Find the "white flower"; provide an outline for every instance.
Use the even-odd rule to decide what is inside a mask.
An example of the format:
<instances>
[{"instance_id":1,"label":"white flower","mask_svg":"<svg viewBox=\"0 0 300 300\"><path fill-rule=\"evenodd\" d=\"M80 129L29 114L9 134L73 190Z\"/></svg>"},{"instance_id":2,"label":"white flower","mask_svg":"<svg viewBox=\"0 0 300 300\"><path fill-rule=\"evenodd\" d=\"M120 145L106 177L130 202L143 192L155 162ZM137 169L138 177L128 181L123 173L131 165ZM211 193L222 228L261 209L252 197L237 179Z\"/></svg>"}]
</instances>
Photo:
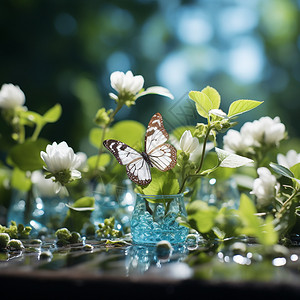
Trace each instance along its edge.
<instances>
[{"instance_id":1,"label":"white flower","mask_svg":"<svg viewBox=\"0 0 300 300\"><path fill-rule=\"evenodd\" d=\"M298 163L300 163L300 152L299 154L294 150L290 150L286 153L285 157L283 154L278 154L277 156L277 160L278 164L279 164L287 168L291 168L293 166Z\"/></svg>"},{"instance_id":2,"label":"white flower","mask_svg":"<svg viewBox=\"0 0 300 300\"><path fill-rule=\"evenodd\" d=\"M43 173L39 170L38 171L34 171L31 176L31 180L39 196L43 197L53 197L56 195L57 185L53 180L52 178L46 179Z\"/></svg>"},{"instance_id":3,"label":"white flower","mask_svg":"<svg viewBox=\"0 0 300 300\"><path fill-rule=\"evenodd\" d=\"M0 91L0 108L7 109L11 109L16 107L23 106L25 102L25 96L22 90L18 86L11 84L3 84Z\"/></svg>"},{"instance_id":4,"label":"white flower","mask_svg":"<svg viewBox=\"0 0 300 300\"><path fill-rule=\"evenodd\" d=\"M66 142L62 142L58 144L55 142L51 145L47 145L46 152L42 151L40 152L41 157L47 165L45 169L55 177L56 189L57 194L62 188L65 189L64 185L75 179L81 178L81 172L75 169L78 169L82 162L79 156L75 154L72 148L68 146Z\"/></svg>"},{"instance_id":5,"label":"white flower","mask_svg":"<svg viewBox=\"0 0 300 300\"><path fill-rule=\"evenodd\" d=\"M183 152L190 154L194 152L199 146L199 142L198 138L192 136L191 132L190 130L186 130L182 135L179 142L180 148Z\"/></svg>"},{"instance_id":6,"label":"white flower","mask_svg":"<svg viewBox=\"0 0 300 300\"><path fill-rule=\"evenodd\" d=\"M271 146L277 146L281 140L285 138L285 125L280 122L280 118L276 117L273 119L267 116L259 119L252 122L246 122L241 128L240 132L230 129L224 137L223 140L224 144L224 148L228 151L237 152L244 152L248 151L252 147L260 147L264 145Z\"/></svg>"},{"instance_id":7,"label":"white flower","mask_svg":"<svg viewBox=\"0 0 300 300\"><path fill-rule=\"evenodd\" d=\"M237 152L244 152L253 142L253 138L250 136L244 136L239 132L235 130L231 129L230 129L224 137L223 136L224 150L225 150L236 153Z\"/></svg>"},{"instance_id":8,"label":"white flower","mask_svg":"<svg viewBox=\"0 0 300 300\"><path fill-rule=\"evenodd\" d=\"M253 137L253 146L261 146L262 144L271 145L278 145L281 140L285 138L285 125L281 123L280 118L276 117L273 119L267 116L266 116L252 122L248 122L243 125L241 129L241 133L243 137Z\"/></svg>"},{"instance_id":9,"label":"white flower","mask_svg":"<svg viewBox=\"0 0 300 300\"><path fill-rule=\"evenodd\" d=\"M173 95L169 91L169 90L163 87L159 86L153 86L148 88L144 91L141 92L144 84L144 80L143 76L139 75L134 76L131 71L127 71L126 74L120 71L116 71L111 74L110 78L111 86L118 92L118 96L113 93L109 93L109 96L116 101L121 99L127 101L126 105L131 106L136 99L145 95L150 94L156 94L168 97L174 99Z\"/></svg>"},{"instance_id":10,"label":"white flower","mask_svg":"<svg viewBox=\"0 0 300 300\"><path fill-rule=\"evenodd\" d=\"M132 72L127 70L126 74L122 72L118 71L112 73L110 77L111 85L119 94L124 94L135 95L142 89L144 84L144 80L143 76L139 75L134 76Z\"/></svg>"},{"instance_id":11,"label":"white flower","mask_svg":"<svg viewBox=\"0 0 300 300\"><path fill-rule=\"evenodd\" d=\"M86 153L82 152L77 152L76 155L77 155L80 162L77 168L78 170L82 170L86 167L87 163L87 157Z\"/></svg>"},{"instance_id":12,"label":"white flower","mask_svg":"<svg viewBox=\"0 0 300 300\"><path fill-rule=\"evenodd\" d=\"M190 152L189 160L193 162L197 162L200 158L202 154L203 148L203 143L199 143L198 147L191 153ZM180 143L175 136L171 134L169 138L169 142L178 150L182 150L180 144ZM207 142L205 150L205 153L209 151L214 148L214 144L211 142Z\"/></svg>"},{"instance_id":13,"label":"white flower","mask_svg":"<svg viewBox=\"0 0 300 300\"><path fill-rule=\"evenodd\" d=\"M254 194L257 198L258 204L261 206L265 206L271 203L279 189L279 185L276 180L275 176L271 174L270 170L264 167L260 167L262 168L258 168L257 172L259 176L259 178L255 179L253 183L253 189L250 194Z\"/></svg>"},{"instance_id":14,"label":"white flower","mask_svg":"<svg viewBox=\"0 0 300 300\"><path fill-rule=\"evenodd\" d=\"M63 170L74 170L81 164L81 160L80 159L74 152L72 148L68 146L66 142L62 142L58 144L54 141L52 145L47 145L46 150L46 152L42 151L41 152L41 158L43 159L47 166L46 170L54 174ZM74 173L78 174L78 171Z\"/></svg>"}]
</instances>

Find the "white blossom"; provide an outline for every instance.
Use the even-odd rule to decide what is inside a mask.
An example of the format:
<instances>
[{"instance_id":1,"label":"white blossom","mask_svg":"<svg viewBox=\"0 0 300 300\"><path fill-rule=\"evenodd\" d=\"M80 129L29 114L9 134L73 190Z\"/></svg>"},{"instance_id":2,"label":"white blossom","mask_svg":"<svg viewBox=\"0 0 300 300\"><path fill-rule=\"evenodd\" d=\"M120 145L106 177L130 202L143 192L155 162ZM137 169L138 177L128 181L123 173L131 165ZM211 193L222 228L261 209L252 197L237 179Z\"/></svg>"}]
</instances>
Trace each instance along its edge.
<instances>
[{"instance_id":1,"label":"white blossom","mask_svg":"<svg viewBox=\"0 0 300 300\"><path fill-rule=\"evenodd\" d=\"M186 130L182 135L179 142L180 148L183 152L190 154L194 152L199 146L199 142L198 138L192 136L191 132L190 130Z\"/></svg>"},{"instance_id":2,"label":"white blossom","mask_svg":"<svg viewBox=\"0 0 300 300\"><path fill-rule=\"evenodd\" d=\"M86 167L87 163L87 157L86 153L82 152L77 152L76 155L77 155L80 162L77 168L78 170L82 170Z\"/></svg>"},{"instance_id":3,"label":"white blossom","mask_svg":"<svg viewBox=\"0 0 300 300\"><path fill-rule=\"evenodd\" d=\"M285 154L287 155L279 154L277 156L277 160L278 164L279 164L287 168L291 168L293 166L298 163L300 163L300 153L297 153L295 150L291 149Z\"/></svg>"},{"instance_id":4,"label":"white blossom","mask_svg":"<svg viewBox=\"0 0 300 300\"><path fill-rule=\"evenodd\" d=\"M276 178L275 176L271 174L270 170L264 167L262 167L257 169L257 174L258 172L259 177L254 180L253 185L253 189L250 194L254 194L257 198L257 201L259 206L265 206L271 203L279 189L279 183L277 183Z\"/></svg>"},{"instance_id":5,"label":"white blossom","mask_svg":"<svg viewBox=\"0 0 300 300\"><path fill-rule=\"evenodd\" d=\"M238 152L244 152L248 151L252 147L260 147L264 145L271 146L277 146L281 140L283 140L285 136L285 125L281 122L279 117L271 118L267 116L251 122L246 122L241 128L240 132L230 129L224 137L223 136L224 147L227 151Z\"/></svg>"},{"instance_id":6,"label":"white blossom","mask_svg":"<svg viewBox=\"0 0 300 300\"><path fill-rule=\"evenodd\" d=\"M58 144L55 142L51 145L47 145L46 152L42 151L40 154L46 165L46 170L55 176L56 192L57 194L61 189L66 190L64 185L72 180L81 178L81 172L77 170L80 166L82 162L79 156L75 154L72 148L68 146L66 142L62 142Z\"/></svg>"},{"instance_id":7,"label":"white blossom","mask_svg":"<svg viewBox=\"0 0 300 300\"><path fill-rule=\"evenodd\" d=\"M23 106L25 102L25 96L23 92L20 88L19 86L11 84L3 84L0 91L0 108L6 109L10 109Z\"/></svg>"},{"instance_id":8,"label":"white blossom","mask_svg":"<svg viewBox=\"0 0 300 300\"><path fill-rule=\"evenodd\" d=\"M285 125L281 122L279 117L276 117L273 119L267 116L251 122L247 122L243 125L241 129L241 133L243 137L253 137L253 146L261 146L262 144L271 145L278 145L280 141L284 139L285 135Z\"/></svg>"},{"instance_id":9,"label":"white blossom","mask_svg":"<svg viewBox=\"0 0 300 300\"><path fill-rule=\"evenodd\" d=\"M197 162L201 157L203 149L203 143L199 143L199 144L195 150L191 153L190 152L189 160L193 162ZM180 143L175 136L171 134L169 138L169 142L178 150L182 150L180 144ZM214 143L210 142L207 142L206 144L205 153L206 153L212 149L214 148Z\"/></svg>"},{"instance_id":10,"label":"white blossom","mask_svg":"<svg viewBox=\"0 0 300 300\"><path fill-rule=\"evenodd\" d=\"M252 145L253 143L253 138L250 136L243 136L240 132L236 130L230 129L227 133L223 138L224 148L224 150L235 153L238 152L243 152L248 149L248 147Z\"/></svg>"},{"instance_id":11,"label":"white blossom","mask_svg":"<svg viewBox=\"0 0 300 300\"><path fill-rule=\"evenodd\" d=\"M56 194L57 185L56 184L53 180L52 178L46 179L42 171L38 170L39 171L34 171L31 176L31 180L36 191L38 195L39 196L44 197L54 197Z\"/></svg>"},{"instance_id":12,"label":"white blossom","mask_svg":"<svg viewBox=\"0 0 300 300\"><path fill-rule=\"evenodd\" d=\"M143 76L139 75L134 76L131 71L124 72L116 71L111 74L110 78L111 86L118 92L118 96L113 93L109 93L109 96L116 101L120 99L130 101L134 101L138 98L148 94L156 94L168 97L172 99L174 98L172 94L166 88L159 86L154 86L150 87L143 91L142 91L144 84L144 80Z\"/></svg>"},{"instance_id":13,"label":"white blossom","mask_svg":"<svg viewBox=\"0 0 300 300\"><path fill-rule=\"evenodd\" d=\"M139 75L134 76L132 72L127 70L126 74L122 72L118 71L112 73L110 77L111 85L119 94L126 94L135 95L142 89L144 84L144 80L143 76Z\"/></svg>"}]
</instances>

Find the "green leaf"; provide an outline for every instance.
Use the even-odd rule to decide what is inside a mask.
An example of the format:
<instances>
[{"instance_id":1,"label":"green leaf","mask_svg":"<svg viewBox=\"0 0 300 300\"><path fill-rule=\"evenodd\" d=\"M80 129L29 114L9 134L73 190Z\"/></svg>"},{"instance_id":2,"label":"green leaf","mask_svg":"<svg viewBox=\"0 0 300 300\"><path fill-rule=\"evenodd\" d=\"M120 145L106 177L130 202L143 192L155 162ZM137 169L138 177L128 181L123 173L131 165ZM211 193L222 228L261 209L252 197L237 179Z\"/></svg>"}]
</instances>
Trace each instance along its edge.
<instances>
[{"instance_id":1,"label":"green leaf","mask_svg":"<svg viewBox=\"0 0 300 300\"><path fill-rule=\"evenodd\" d=\"M194 101L196 103L196 107L197 111L202 117L209 118L209 111L215 107L213 107L213 103L210 99L205 93L197 91L190 91L189 94L190 99Z\"/></svg>"},{"instance_id":2,"label":"green leaf","mask_svg":"<svg viewBox=\"0 0 300 300\"><path fill-rule=\"evenodd\" d=\"M142 150L144 142L144 137L146 129L144 125L136 121L130 120L123 120L125 121L121 121L117 122L113 127L113 131L111 135L110 133L110 138L118 140L123 142L137 150Z\"/></svg>"},{"instance_id":3,"label":"green leaf","mask_svg":"<svg viewBox=\"0 0 300 300\"><path fill-rule=\"evenodd\" d=\"M291 179L295 178L295 176L292 171L281 165L275 163L271 163L269 164L270 166L276 173L285 177L291 178ZM300 165L299 163L299 167L300 169ZM300 170L298 171L300 172ZM298 174L300 175L300 173Z\"/></svg>"},{"instance_id":4,"label":"green leaf","mask_svg":"<svg viewBox=\"0 0 300 300\"><path fill-rule=\"evenodd\" d=\"M37 124L41 126L44 124L43 119L43 117L39 114L35 112L31 111L22 111L20 115L21 117L20 122L22 125L33 126L33 124Z\"/></svg>"},{"instance_id":5,"label":"green leaf","mask_svg":"<svg viewBox=\"0 0 300 300\"><path fill-rule=\"evenodd\" d=\"M9 153L8 160L16 166L23 171L31 171L38 170L43 168L43 161L40 156L40 151L45 150L46 146L48 145L48 141L44 139L39 139L35 141L27 140L23 144L19 144L13 147Z\"/></svg>"},{"instance_id":6,"label":"green leaf","mask_svg":"<svg viewBox=\"0 0 300 300\"><path fill-rule=\"evenodd\" d=\"M264 245L273 245L277 243L278 241L278 234L275 229L274 226L273 221L273 217L270 215L268 215L264 223L261 227L260 229L261 229L260 233L258 236L259 242Z\"/></svg>"},{"instance_id":7,"label":"green leaf","mask_svg":"<svg viewBox=\"0 0 300 300\"><path fill-rule=\"evenodd\" d=\"M251 236L257 237L259 242L264 245L272 245L278 243L278 234L274 228L273 219L271 215L267 216L265 221L255 214L257 213L255 206L251 199L246 195L242 193L240 201L240 207L238 211L239 214L243 223L243 227L238 230L240 234L245 234Z\"/></svg>"},{"instance_id":8,"label":"green leaf","mask_svg":"<svg viewBox=\"0 0 300 300\"><path fill-rule=\"evenodd\" d=\"M29 191L29 190L31 186L31 182L30 178L27 177L25 172L17 168L14 168L12 173L11 182L11 186L14 188L24 192Z\"/></svg>"},{"instance_id":9,"label":"green leaf","mask_svg":"<svg viewBox=\"0 0 300 300\"><path fill-rule=\"evenodd\" d=\"M208 86L201 91L201 92L207 95L211 101L213 106L212 110L213 109L219 109L221 101L221 99L220 95L217 91L217 90L209 86Z\"/></svg>"},{"instance_id":10,"label":"green leaf","mask_svg":"<svg viewBox=\"0 0 300 300\"><path fill-rule=\"evenodd\" d=\"M70 210L69 208L66 218L64 222L64 227L66 227L70 230L79 232L83 228L84 224L89 222L92 211L94 209L95 199L92 197L83 197L75 201L73 205L69 205Z\"/></svg>"},{"instance_id":11,"label":"green leaf","mask_svg":"<svg viewBox=\"0 0 300 300\"><path fill-rule=\"evenodd\" d=\"M43 120L48 123L53 123L57 121L60 117L62 112L62 108L60 104L56 104L46 112L43 116Z\"/></svg>"},{"instance_id":12,"label":"green leaf","mask_svg":"<svg viewBox=\"0 0 300 300\"><path fill-rule=\"evenodd\" d=\"M66 204L67 207L72 210L80 212L91 211L92 211L96 208L92 207L75 207L68 204Z\"/></svg>"},{"instance_id":13,"label":"green leaf","mask_svg":"<svg viewBox=\"0 0 300 300\"><path fill-rule=\"evenodd\" d=\"M290 168L291 173L293 174L295 179L300 179L300 163L298 163L294 165Z\"/></svg>"},{"instance_id":14,"label":"green leaf","mask_svg":"<svg viewBox=\"0 0 300 300\"><path fill-rule=\"evenodd\" d=\"M215 223L215 219L218 213L218 209L217 208L213 206L209 206L206 202L200 200L196 200L192 202L187 206L188 218L188 219L191 224L195 224L198 231L202 233L207 233L214 227Z\"/></svg>"},{"instance_id":15,"label":"green leaf","mask_svg":"<svg viewBox=\"0 0 300 300\"><path fill-rule=\"evenodd\" d=\"M230 117L231 118L248 111L253 109L263 103L263 101L247 100L238 100L231 103L231 104L229 108L228 117Z\"/></svg>"},{"instance_id":16,"label":"green leaf","mask_svg":"<svg viewBox=\"0 0 300 300\"><path fill-rule=\"evenodd\" d=\"M195 130L196 130L195 126L190 126L186 125L188 126L180 126L174 129L171 134L172 134L179 142L182 135L186 130L190 130L193 136Z\"/></svg>"},{"instance_id":17,"label":"green leaf","mask_svg":"<svg viewBox=\"0 0 300 300\"><path fill-rule=\"evenodd\" d=\"M238 212L240 216L243 223L243 227L238 230L240 234L245 234L251 236L255 236L257 233L257 229L259 228L260 224L259 220L255 214L257 213L255 206L253 202L246 194L242 194L240 198L240 206Z\"/></svg>"},{"instance_id":18,"label":"green leaf","mask_svg":"<svg viewBox=\"0 0 300 300\"><path fill-rule=\"evenodd\" d=\"M98 162L98 167L105 167L110 161L112 156L110 154L106 153L102 153ZM87 163L89 167L89 169L94 169L96 165L98 159L98 155L95 155L88 158Z\"/></svg>"},{"instance_id":19,"label":"green leaf","mask_svg":"<svg viewBox=\"0 0 300 300\"><path fill-rule=\"evenodd\" d=\"M102 138L103 130L102 128L95 127L90 130L89 136L89 140L91 144L92 145L97 148L101 147L100 146L100 143ZM104 140L107 139L112 138L113 134L113 129L111 128L107 128L104 136Z\"/></svg>"},{"instance_id":20,"label":"green leaf","mask_svg":"<svg viewBox=\"0 0 300 300\"><path fill-rule=\"evenodd\" d=\"M125 143L137 150L142 150L145 132L146 129L144 125L136 121L130 120L121 121L116 123L115 125L110 128L106 129L105 136L104 134L104 139L115 139ZM99 148L101 139L102 139L103 129L101 128L92 128L90 132L89 139L91 144L97 148Z\"/></svg>"},{"instance_id":21,"label":"green leaf","mask_svg":"<svg viewBox=\"0 0 300 300\"><path fill-rule=\"evenodd\" d=\"M243 219L247 221L248 224L246 225L250 226L257 225L258 227L259 223L255 215L257 212L255 206L253 202L246 194L242 194L240 198L240 203L239 212Z\"/></svg>"},{"instance_id":22,"label":"green leaf","mask_svg":"<svg viewBox=\"0 0 300 300\"><path fill-rule=\"evenodd\" d=\"M150 184L144 188L143 189L143 193L146 195L170 195L177 194L179 191L179 184L174 171L173 170L165 171L167 172L162 172L154 168L151 169L152 180Z\"/></svg>"},{"instance_id":23,"label":"green leaf","mask_svg":"<svg viewBox=\"0 0 300 300\"><path fill-rule=\"evenodd\" d=\"M220 164L219 166L221 167L234 168L240 167L252 162L254 161L250 159L233 153L228 152L219 148L215 147L215 150L217 154Z\"/></svg>"},{"instance_id":24,"label":"green leaf","mask_svg":"<svg viewBox=\"0 0 300 300\"><path fill-rule=\"evenodd\" d=\"M93 208L95 203L95 201L94 197L90 197L86 196L87 197L83 197L75 201L72 207L75 208L87 208L85 207Z\"/></svg>"}]
</instances>

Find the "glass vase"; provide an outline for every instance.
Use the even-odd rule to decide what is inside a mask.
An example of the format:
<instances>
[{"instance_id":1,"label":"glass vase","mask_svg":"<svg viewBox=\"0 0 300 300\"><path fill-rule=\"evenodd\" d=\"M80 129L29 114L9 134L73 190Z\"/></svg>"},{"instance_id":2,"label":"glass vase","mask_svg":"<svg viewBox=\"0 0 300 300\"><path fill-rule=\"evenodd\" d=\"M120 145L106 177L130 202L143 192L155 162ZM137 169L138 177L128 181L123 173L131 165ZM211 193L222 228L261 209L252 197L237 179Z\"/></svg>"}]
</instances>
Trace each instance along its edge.
<instances>
[{"instance_id":1,"label":"glass vase","mask_svg":"<svg viewBox=\"0 0 300 300\"><path fill-rule=\"evenodd\" d=\"M92 223L97 226L99 223L103 223L106 218L114 217L117 225L117 230L123 230L125 233L129 230L130 224L131 215L133 211L135 202L136 194L134 193L132 184L130 180L123 180L119 185L109 184L105 184L99 183L96 187L94 191L95 204L95 208L92 214Z\"/></svg>"},{"instance_id":2,"label":"glass vase","mask_svg":"<svg viewBox=\"0 0 300 300\"><path fill-rule=\"evenodd\" d=\"M223 179L209 178L201 178L201 186L197 194L196 199L201 200L206 202L210 205L216 206L218 208L226 207L230 209L239 209L239 204L240 196L236 182L233 178L227 179L221 180Z\"/></svg>"},{"instance_id":3,"label":"glass vase","mask_svg":"<svg viewBox=\"0 0 300 300\"><path fill-rule=\"evenodd\" d=\"M184 194L168 195L147 195L137 194L136 202L130 223L133 243L140 245L153 245L162 240L166 240L175 245L184 243L189 232L188 228L179 224L177 221L180 216L187 216L184 203Z\"/></svg>"},{"instance_id":4,"label":"glass vase","mask_svg":"<svg viewBox=\"0 0 300 300\"><path fill-rule=\"evenodd\" d=\"M65 203L67 203L67 199L62 199L58 196L51 196L39 195L35 189L25 192L17 190L13 190L12 195L11 202L8 211L7 216L7 220L8 226L12 220L19 224L27 225L32 227L32 232L30 233L34 235L41 234L48 234L54 231L59 228L63 226L63 221L66 216L68 209Z\"/></svg>"}]
</instances>

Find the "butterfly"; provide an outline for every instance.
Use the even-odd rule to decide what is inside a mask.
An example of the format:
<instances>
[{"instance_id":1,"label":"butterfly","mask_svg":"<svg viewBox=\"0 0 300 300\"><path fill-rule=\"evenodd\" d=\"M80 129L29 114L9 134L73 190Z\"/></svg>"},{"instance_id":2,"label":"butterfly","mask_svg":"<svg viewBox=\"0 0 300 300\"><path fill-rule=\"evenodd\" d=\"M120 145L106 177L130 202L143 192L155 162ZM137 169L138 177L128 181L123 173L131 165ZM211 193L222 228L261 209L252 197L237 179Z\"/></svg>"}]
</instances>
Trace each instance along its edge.
<instances>
[{"instance_id":1,"label":"butterfly","mask_svg":"<svg viewBox=\"0 0 300 300\"><path fill-rule=\"evenodd\" d=\"M162 117L160 113L154 114L149 123L145 135L145 151L141 153L132 148L126 144L120 141L112 139L105 140L103 144L115 157L121 165L126 165L126 171L129 178L138 185L146 185L150 183L152 179L151 175L150 168L154 167L161 171L166 171L171 169L176 165L177 157L176 148L170 144L166 143L169 137L167 132L164 127Z\"/></svg>"}]
</instances>

